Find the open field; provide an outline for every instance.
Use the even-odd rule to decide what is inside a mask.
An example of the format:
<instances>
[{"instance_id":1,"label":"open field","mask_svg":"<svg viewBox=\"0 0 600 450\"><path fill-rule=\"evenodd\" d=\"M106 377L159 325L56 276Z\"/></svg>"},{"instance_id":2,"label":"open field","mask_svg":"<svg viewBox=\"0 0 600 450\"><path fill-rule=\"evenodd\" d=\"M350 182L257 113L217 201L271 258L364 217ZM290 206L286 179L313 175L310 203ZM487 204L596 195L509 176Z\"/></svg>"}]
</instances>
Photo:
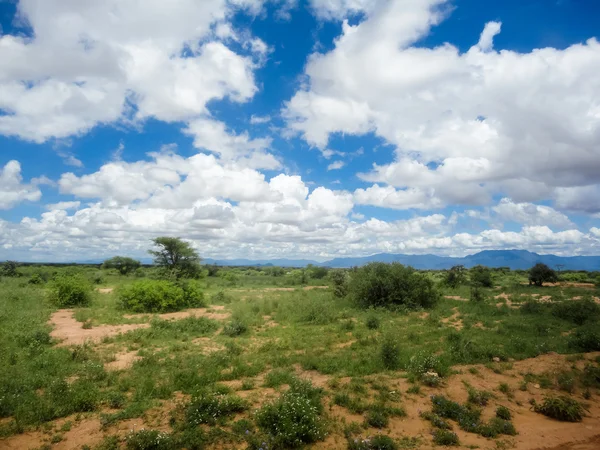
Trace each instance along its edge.
<instances>
[{"instance_id":1,"label":"open field","mask_svg":"<svg viewBox=\"0 0 600 450\"><path fill-rule=\"evenodd\" d=\"M592 309L574 310L567 305L600 302L600 293L592 282L565 281L542 287L528 286L524 273L495 271L492 288L481 288L482 299L473 301L470 287L464 285L452 290L441 283L443 272L427 272L441 292L441 300L428 309L359 308L349 297L335 297L331 277L299 279L295 273L274 275L251 269L221 269L221 275L199 279L205 305L181 311L152 314L126 311L119 306L120 291L140 278L94 269L78 269L95 283L90 306L58 309L47 300L47 283L28 283L29 272L48 269L23 268L30 271L21 278L2 278L0 287L0 448L106 449L121 448L287 448L311 441L310 447L331 449L408 448L433 449L445 428L450 428L463 448L500 449L600 449L600 327ZM548 397L575 399L583 408L581 422L557 421L535 411ZM456 402L452 407L460 416L443 409L441 397ZM499 405L508 408L510 419L495 417ZM393 443L374 444L381 435L390 437Z\"/></svg>"}]
</instances>

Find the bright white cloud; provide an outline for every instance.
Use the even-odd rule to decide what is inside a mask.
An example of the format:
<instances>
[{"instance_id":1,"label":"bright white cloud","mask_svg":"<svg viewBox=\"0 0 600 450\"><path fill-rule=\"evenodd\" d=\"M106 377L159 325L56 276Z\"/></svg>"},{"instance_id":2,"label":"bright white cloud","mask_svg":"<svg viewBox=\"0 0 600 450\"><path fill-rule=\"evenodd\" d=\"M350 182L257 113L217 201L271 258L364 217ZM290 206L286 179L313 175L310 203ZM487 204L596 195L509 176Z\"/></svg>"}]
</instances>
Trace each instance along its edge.
<instances>
[{"instance_id":1,"label":"bright white cloud","mask_svg":"<svg viewBox=\"0 0 600 450\"><path fill-rule=\"evenodd\" d=\"M338 170L344 167L345 165L346 164L342 161L335 161L333 162L327 166L327 170L329 171L334 170Z\"/></svg>"},{"instance_id":2,"label":"bright white cloud","mask_svg":"<svg viewBox=\"0 0 600 450\"><path fill-rule=\"evenodd\" d=\"M495 213L497 219L503 222L509 221L531 226L550 226L560 228L574 228L575 226L566 215L550 207L541 205L537 205L529 203L515 203L510 199L504 198L495 206L490 209Z\"/></svg>"},{"instance_id":3,"label":"bright white cloud","mask_svg":"<svg viewBox=\"0 0 600 450\"><path fill-rule=\"evenodd\" d=\"M559 208L594 211L590 187L600 183L600 80L600 44L594 39L562 49L544 48L525 53L494 49L493 39L500 31L500 21L486 24L478 42L464 54L450 43L433 48L413 45L445 17L443 9L449 2L442 0L408 0L400 2L378 1L361 10L366 19L353 26L344 21L342 33L330 52L311 54L305 69L306 81L281 111L291 129L299 133L311 144L326 150L331 133L364 134L373 132L396 147L395 162L377 166L360 177L367 181L387 184L402 189L434 189L436 198L443 204L486 205L499 193L524 203L556 198ZM341 2L316 2L336 10ZM342 16L353 8L341 6Z\"/></svg>"},{"instance_id":4,"label":"bright white cloud","mask_svg":"<svg viewBox=\"0 0 600 450\"><path fill-rule=\"evenodd\" d=\"M54 137L61 138L86 132L98 124L111 123L134 116L137 120L152 117L166 121L186 120L207 112L206 106L209 101L226 97L235 102L248 101L256 91L253 70L268 51L267 45L253 36L224 35L210 28L216 25L227 27L230 15L241 8L255 15L262 7L263 1L189 0L160 1L112 0L100 2L64 2L57 0L20 0L18 7L20 18L31 26L33 38L7 35L0 37L0 108L8 113L0 117L0 133L38 142ZM235 53L218 39L228 40L231 36L247 50L245 55Z\"/></svg>"},{"instance_id":5,"label":"bright white cloud","mask_svg":"<svg viewBox=\"0 0 600 450\"><path fill-rule=\"evenodd\" d=\"M10 160L4 167L0 167L0 210L10 209L17 204L23 201L38 201L41 197L41 192L35 184L26 184L22 183L21 168L20 163L15 160Z\"/></svg>"}]
</instances>

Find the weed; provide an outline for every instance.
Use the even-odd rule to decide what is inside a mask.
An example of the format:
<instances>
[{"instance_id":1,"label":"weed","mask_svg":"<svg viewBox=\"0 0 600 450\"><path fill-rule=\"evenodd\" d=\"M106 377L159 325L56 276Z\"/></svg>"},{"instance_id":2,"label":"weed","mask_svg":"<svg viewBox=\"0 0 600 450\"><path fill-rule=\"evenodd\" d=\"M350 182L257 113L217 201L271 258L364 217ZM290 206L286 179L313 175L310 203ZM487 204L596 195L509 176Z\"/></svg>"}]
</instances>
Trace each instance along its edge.
<instances>
[{"instance_id":1,"label":"weed","mask_svg":"<svg viewBox=\"0 0 600 450\"><path fill-rule=\"evenodd\" d=\"M284 384L291 384L296 378L294 374L289 370L279 369L275 369L268 373L265 378L264 386L274 388L278 387Z\"/></svg>"},{"instance_id":2,"label":"weed","mask_svg":"<svg viewBox=\"0 0 600 450\"><path fill-rule=\"evenodd\" d=\"M377 329L380 327L380 321L378 317L374 315L372 315L367 318L366 323L367 328L372 330Z\"/></svg>"},{"instance_id":3,"label":"weed","mask_svg":"<svg viewBox=\"0 0 600 450\"><path fill-rule=\"evenodd\" d=\"M573 393L575 389L576 384L576 380L575 375L571 372L562 372L556 375L556 379L559 389L569 393Z\"/></svg>"},{"instance_id":4,"label":"weed","mask_svg":"<svg viewBox=\"0 0 600 450\"><path fill-rule=\"evenodd\" d=\"M173 440L170 434L154 430L145 430L143 429L136 432L130 432L125 439L126 449L129 450L169 450L175 448Z\"/></svg>"},{"instance_id":5,"label":"weed","mask_svg":"<svg viewBox=\"0 0 600 450\"><path fill-rule=\"evenodd\" d=\"M448 430L452 430L452 427L449 422L448 422L438 415L431 412L422 412L421 417L431 422L432 426L436 428Z\"/></svg>"},{"instance_id":6,"label":"weed","mask_svg":"<svg viewBox=\"0 0 600 450\"><path fill-rule=\"evenodd\" d=\"M396 339L388 334L384 339L381 345L380 355L382 363L385 368L389 370L394 370L399 368L400 364L400 350L399 345Z\"/></svg>"},{"instance_id":7,"label":"weed","mask_svg":"<svg viewBox=\"0 0 600 450\"><path fill-rule=\"evenodd\" d=\"M212 392L203 392L192 399L185 409L186 422L191 425L208 424L215 424L220 418L230 416L236 413L245 411L248 407L247 403L242 399L234 395L224 394L219 394Z\"/></svg>"},{"instance_id":8,"label":"weed","mask_svg":"<svg viewBox=\"0 0 600 450\"><path fill-rule=\"evenodd\" d=\"M384 435L377 435L371 438L359 439L358 438L352 439L348 439L348 450L396 450L399 448L397 444L393 439L388 436Z\"/></svg>"},{"instance_id":9,"label":"weed","mask_svg":"<svg viewBox=\"0 0 600 450\"><path fill-rule=\"evenodd\" d=\"M507 407L503 406L498 406L496 410L496 417L497 417L504 420L511 420L512 416L511 412L510 411Z\"/></svg>"},{"instance_id":10,"label":"weed","mask_svg":"<svg viewBox=\"0 0 600 450\"><path fill-rule=\"evenodd\" d=\"M558 397L546 397L541 404L533 403L533 407L534 411L544 415L561 421L572 422L579 422L583 419L584 413L584 407L576 400L566 396L560 396Z\"/></svg>"},{"instance_id":11,"label":"weed","mask_svg":"<svg viewBox=\"0 0 600 450\"><path fill-rule=\"evenodd\" d=\"M433 439L434 443L438 445L449 446L459 446L459 439L456 433L448 430L440 429L436 429L433 433Z\"/></svg>"},{"instance_id":12,"label":"weed","mask_svg":"<svg viewBox=\"0 0 600 450\"><path fill-rule=\"evenodd\" d=\"M420 387L418 384L414 384L414 385L407 389L407 393L410 394L420 394L421 392Z\"/></svg>"},{"instance_id":13,"label":"weed","mask_svg":"<svg viewBox=\"0 0 600 450\"><path fill-rule=\"evenodd\" d=\"M230 337L234 337L239 336L247 332L248 328L246 324L239 320L235 319L223 327L222 335L223 334Z\"/></svg>"},{"instance_id":14,"label":"weed","mask_svg":"<svg viewBox=\"0 0 600 450\"><path fill-rule=\"evenodd\" d=\"M493 397L493 394L487 391L482 390L480 391L475 389L471 387L468 387L468 403L470 403L479 406L486 406L491 398Z\"/></svg>"},{"instance_id":15,"label":"weed","mask_svg":"<svg viewBox=\"0 0 600 450\"><path fill-rule=\"evenodd\" d=\"M587 325L588 326L577 329L570 337L568 344L569 347L577 351L585 352L600 351L600 331L597 326Z\"/></svg>"}]
</instances>

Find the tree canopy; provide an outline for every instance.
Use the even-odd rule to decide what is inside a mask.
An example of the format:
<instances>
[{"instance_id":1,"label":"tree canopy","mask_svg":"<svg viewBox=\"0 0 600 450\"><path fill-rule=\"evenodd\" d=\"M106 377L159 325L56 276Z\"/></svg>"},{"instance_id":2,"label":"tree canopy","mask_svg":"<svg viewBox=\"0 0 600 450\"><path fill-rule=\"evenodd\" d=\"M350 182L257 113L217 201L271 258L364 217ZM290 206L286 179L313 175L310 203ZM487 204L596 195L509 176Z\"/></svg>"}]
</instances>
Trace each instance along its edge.
<instances>
[{"instance_id":1,"label":"tree canopy","mask_svg":"<svg viewBox=\"0 0 600 450\"><path fill-rule=\"evenodd\" d=\"M141 266L141 264L139 261L129 257L116 256L105 261L104 260L103 267L110 269L112 268L117 269L121 275L127 275L135 270Z\"/></svg>"},{"instance_id":2,"label":"tree canopy","mask_svg":"<svg viewBox=\"0 0 600 450\"><path fill-rule=\"evenodd\" d=\"M445 278L445 282L449 287L454 288L466 283L466 268L462 265L455 265L448 271Z\"/></svg>"},{"instance_id":3,"label":"tree canopy","mask_svg":"<svg viewBox=\"0 0 600 450\"><path fill-rule=\"evenodd\" d=\"M188 242L176 237L159 237L152 240L153 244L159 249L155 250L149 250L149 253L154 256L154 263L166 270L169 275L178 278L195 278L199 276L200 272L200 263L201 259L195 249Z\"/></svg>"},{"instance_id":4,"label":"tree canopy","mask_svg":"<svg viewBox=\"0 0 600 450\"><path fill-rule=\"evenodd\" d=\"M530 269L529 274L529 282L534 284L537 286L542 286L544 282L554 282L558 281L558 277L555 271L549 267L545 264L541 263L538 263Z\"/></svg>"},{"instance_id":5,"label":"tree canopy","mask_svg":"<svg viewBox=\"0 0 600 450\"><path fill-rule=\"evenodd\" d=\"M470 268L470 278L473 285L477 286L488 287L488 288L493 286L492 275L491 270L487 267L482 265L478 265Z\"/></svg>"}]
</instances>

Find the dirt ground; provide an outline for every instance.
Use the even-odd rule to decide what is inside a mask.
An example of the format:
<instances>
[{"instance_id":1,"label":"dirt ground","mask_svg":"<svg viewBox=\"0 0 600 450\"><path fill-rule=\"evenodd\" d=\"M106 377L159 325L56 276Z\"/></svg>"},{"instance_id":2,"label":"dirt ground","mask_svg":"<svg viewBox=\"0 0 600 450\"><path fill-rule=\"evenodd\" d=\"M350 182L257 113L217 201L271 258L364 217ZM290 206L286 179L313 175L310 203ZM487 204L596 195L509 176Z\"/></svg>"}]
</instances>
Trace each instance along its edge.
<instances>
[{"instance_id":1,"label":"dirt ground","mask_svg":"<svg viewBox=\"0 0 600 450\"><path fill-rule=\"evenodd\" d=\"M530 384L524 392L518 388L524 373L552 373L574 364L582 369L586 361L568 362L565 356L552 353L510 364L496 363L491 366L475 365L454 367L458 373L450 377L441 388L421 387L422 394L406 394L409 384L405 378L398 376L384 376L393 390L401 393L402 402L408 414L406 418L395 418L390 421L389 427L380 431L395 438L417 437L423 450L438 448L432 445L430 424L419 417L419 412L431 410L430 395L442 394L461 403L467 400L465 382L477 389L494 392L494 397L482 412L484 420L492 417L496 407L503 404L513 413L513 422L518 432L518 436L489 439L454 428L460 439L462 448L533 450L600 450L600 398L596 391L590 400L584 400L578 391L574 397L586 403L589 409L587 415L581 423L571 423L555 421L532 411L529 402L532 398L540 402L548 391ZM80 449L82 445L93 446L101 442L104 436L117 434L123 436L133 429L150 428L169 431L168 419L171 412L184 397L180 393L147 413L144 417L121 422L103 431L96 412L78 418L72 417L58 420L53 424L56 432L67 420L73 422L70 430L62 433L63 439L51 447L57 450L69 450ZM347 449L347 443L341 431L340 423L363 422L363 416L351 414L344 408L330 404L330 398L328 393L324 401L328 416L335 424L326 440L312 446L318 449ZM11 450L37 448L50 440L53 432L37 430L10 437L0 442L0 448ZM278 395L274 389L261 387L264 373L254 378L256 389L237 392L243 397L254 403L252 411L266 400ZM296 366L297 375L310 380L327 391L330 377L314 371L305 371ZM497 390L501 382L510 385L512 399ZM219 444L218 448L245 448L245 444L233 444L228 447ZM227 382L234 389L241 389L241 381ZM378 434L379 430L369 429L361 437ZM589 361L598 356L598 352L585 355ZM349 378L340 378L338 382L344 384L350 382ZM470 368L478 369L472 374Z\"/></svg>"}]
</instances>

